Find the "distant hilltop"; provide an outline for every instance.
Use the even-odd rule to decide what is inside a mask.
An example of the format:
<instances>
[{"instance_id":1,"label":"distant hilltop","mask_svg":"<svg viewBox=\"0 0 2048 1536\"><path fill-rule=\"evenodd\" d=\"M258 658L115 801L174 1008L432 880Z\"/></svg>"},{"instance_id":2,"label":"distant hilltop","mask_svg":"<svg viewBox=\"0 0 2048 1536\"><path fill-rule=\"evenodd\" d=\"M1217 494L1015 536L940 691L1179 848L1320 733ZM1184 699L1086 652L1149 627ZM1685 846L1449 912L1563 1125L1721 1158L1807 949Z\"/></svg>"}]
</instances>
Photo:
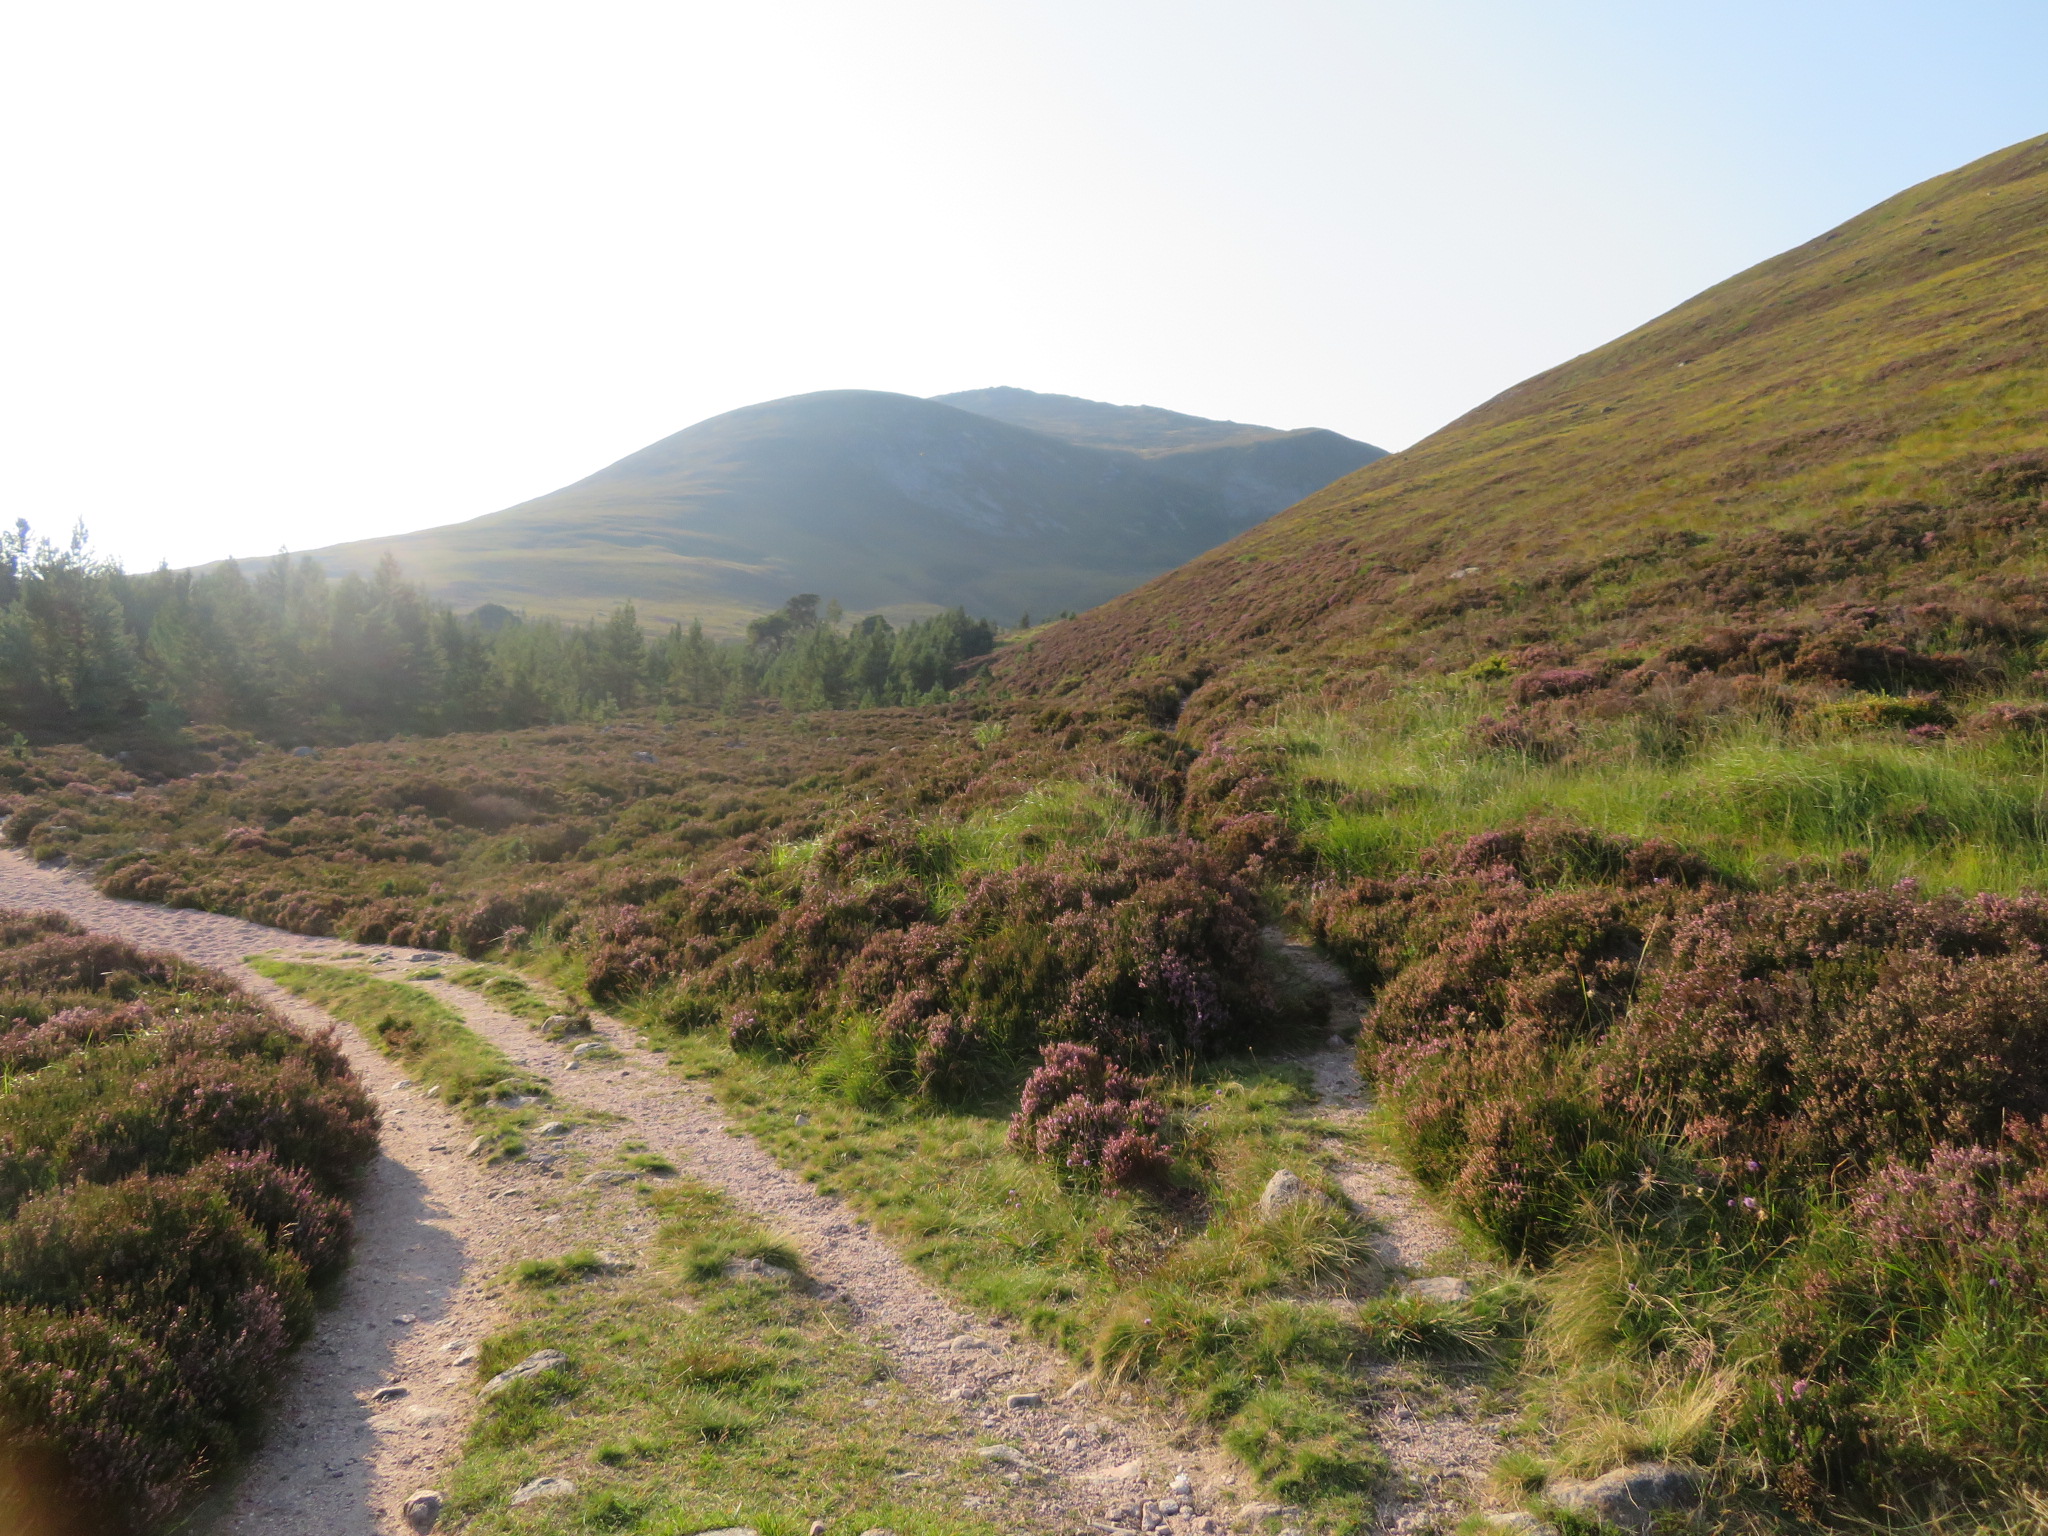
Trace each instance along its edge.
<instances>
[{"instance_id":1,"label":"distant hilltop","mask_svg":"<svg viewBox=\"0 0 2048 1536\"><path fill-rule=\"evenodd\" d=\"M557 492L470 521L309 552L333 575L371 571L387 552L437 597L465 609L489 605L580 619L631 599L649 622L702 620L712 633L732 633L798 591L827 594L850 610L911 618L958 605L1006 624L1092 607L1192 558L1379 457L1385 450L1323 429L1284 430L1012 388L990 388L926 399L872 390L823 391L749 406L695 424Z\"/></svg>"}]
</instances>

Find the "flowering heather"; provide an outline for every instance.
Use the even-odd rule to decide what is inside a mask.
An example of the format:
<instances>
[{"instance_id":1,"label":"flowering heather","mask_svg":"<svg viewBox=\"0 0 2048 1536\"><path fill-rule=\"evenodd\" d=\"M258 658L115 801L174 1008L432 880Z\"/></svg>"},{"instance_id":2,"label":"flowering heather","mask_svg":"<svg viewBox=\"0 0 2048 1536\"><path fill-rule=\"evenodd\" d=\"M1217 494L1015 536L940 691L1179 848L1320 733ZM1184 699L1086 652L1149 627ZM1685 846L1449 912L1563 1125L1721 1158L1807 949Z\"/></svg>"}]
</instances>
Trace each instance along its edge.
<instances>
[{"instance_id":1,"label":"flowering heather","mask_svg":"<svg viewBox=\"0 0 2048 1536\"><path fill-rule=\"evenodd\" d=\"M222 976L81 931L55 914L0 914L0 1057L12 1079L0 1102L0 1489L43 1486L93 1530L138 1529L174 1514L209 1474L245 1449L286 1356L312 1325L311 1286L340 1272L352 1230L348 1191L377 1144L375 1110L330 1038L301 1034L256 1008Z\"/></svg>"},{"instance_id":2,"label":"flowering heather","mask_svg":"<svg viewBox=\"0 0 2048 1536\"><path fill-rule=\"evenodd\" d=\"M1160 1184L1171 1168L1171 1154L1164 1139L1167 1112L1148 1092L1151 1085L1087 1046L1065 1043L1044 1046L1041 1065L1028 1077L1008 1133L1012 1147L1058 1166L1064 1174L1081 1182L1119 1188Z\"/></svg>"}]
</instances>

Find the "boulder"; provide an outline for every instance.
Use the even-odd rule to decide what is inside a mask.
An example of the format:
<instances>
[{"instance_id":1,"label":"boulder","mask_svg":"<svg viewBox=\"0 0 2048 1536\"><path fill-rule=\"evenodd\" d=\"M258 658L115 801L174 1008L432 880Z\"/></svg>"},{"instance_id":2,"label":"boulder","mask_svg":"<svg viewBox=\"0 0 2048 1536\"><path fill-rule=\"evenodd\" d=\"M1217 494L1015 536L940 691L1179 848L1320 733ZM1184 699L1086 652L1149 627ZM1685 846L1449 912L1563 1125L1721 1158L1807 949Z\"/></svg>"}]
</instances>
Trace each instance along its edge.
<instances>
[{"instance_id":1,"label":"boulder","mask_svg":"<svg viewBox=\"0 0 2048 1536\"><path fill-rule=\"evenodd\" d=\"M1545 1499L1559 1510L1631 1531L1647 1531L1658 1512L1691 1506L1698 1499L1697 1473L1667 1463L1642 1463L1623 1467L1592 1480L1552 1482L1545 1490Z\"/></svg>"},{"instance_id":2,"label":"boulder","mask_svg":"<svg viewBox=\"0 0 2048 1536\"><path fill-rule=\"evenodd\" d=\"M1258 1202L1258 1213L1265 1218L1270 1218L1291 1207L1302 1204L1322 1203L1324 1197L1290 1170L1283 1168L1276 1171L1268 1182Z\"/></svg>"},{"instance_id":3,"label":"boulder","mask_svg":"<svg viewBox=\"0 0 2048 1536\"><path fill-rule=\"evenodd\" d=\"M402 1505L401 1514L409 1527L423 1536L432 1529L444 1504L444 1497L438 1490L422 1489L411 1494Z\"/></svg>"},{"instance_id":4,"label":"boulder","mask_svg":"<svg viewBox=\"0 0 2048 1536\"><path fill-rule=\"evenodd\" d=\"M1470 1300L1474 1292L1471 1282L1461 1277L1453 1276L1430 1276L1400 1282L1399 1289L1403 1294L1425 1301L1445 1305L1459 1304Z\"/></svg>"},{"instance_id":5,"label":"boulder","mask_svg":"<svg viewBox=\"0 0 2048 1536\"><path fill-rule=\"evenodd\" d=\"M508 1502L515 1507L540 1500L572 1496L576 1491L576 1486L571 1480L550 1476L543 1476L531 1480L514 1491Z\"/></svg>"},{"instance_id":6,"label":"boulder","mask_svg":"<svg viewBox=\"0 0 2048 1536\"><path fill-rule=\"evenodd\" d=\"M568 1356L558 1349L537 1350L515 1365L490 1378L480 1390L479 1397L488 1398L517 1382L567 1370L570 1364Z\"/></svg>"}]
</instances>

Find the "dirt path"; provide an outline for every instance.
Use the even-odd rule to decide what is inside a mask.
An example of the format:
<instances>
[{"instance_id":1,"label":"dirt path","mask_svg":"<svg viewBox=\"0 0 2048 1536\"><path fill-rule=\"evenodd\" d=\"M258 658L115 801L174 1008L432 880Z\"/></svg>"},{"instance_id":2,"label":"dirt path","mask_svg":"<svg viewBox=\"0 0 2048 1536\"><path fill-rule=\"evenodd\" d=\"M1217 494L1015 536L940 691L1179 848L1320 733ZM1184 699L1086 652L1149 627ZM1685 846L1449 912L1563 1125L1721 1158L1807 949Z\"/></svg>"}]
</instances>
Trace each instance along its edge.
<instances>
[{"instance_id":1,"label":"dirt path","mask_svg":"<svg viewBox=\"0 0 2048 1536\"><path fill-rule=\"evenodd\" d=\"M613 1159L623 1141L643 1142L776 1228L886 1352L905 1381L927 1392L961 1456L993 1441L1014 1447L1028 1464L1002 1505L1005 1516L1048 1531L1111 1523L1137 1528L1139 1500L1168 1498L1168 1480L1185 1470L1194 1481L1194 1509L1160 1528L1193 1536L1220 1530L1236 1509L1236 1471L1216 1448L1148 1418L1127 1402L1100 1402L1060 1356L980 1323L945 1300L840 1203L817 1193L729 1125L704 1091L680 1080L615 1022L597 1024L616 1057L578 1065L519 1021L452 984L426 984L482 1035L551 1082L560 1103L617 1117L573 1132L564 1161L576 1199L561 1199L546 1170L521 1163L486 1169L460 1155L469 1133L455 1117L403 1085L398 1070L347 1028L341 1038L386 1117L382 1151L359 1201L357 1257L282 1395L269 1439L243 1471L215 1494L199 1527L218 1536L406 1536L398 1511L411 1490L432 1485L454 1465L475 1400L464 1348L496 1324L495 1278L513 1258L557 1253L585 1242L629 1255L651 1240L653 1226L632 1191L581 1170ZM263 951L330 961L342 954L397 974L408 951L292 936L232 917L106 899L79 878L0 852L0 906L61 910L86 926L221 969L302 1023L332 1022L250 971L242 957ZM1040 1405L1009 1407L1010 1394L1035 1394Z\"/></svg>"},{"instance_id":2,"label":"dirt path","mask_svg":"<svg viewBox=\"0 0 2048 1536\"><path fill-rule=\"evenodd\" d=\"M1465 1511L1500 1454L1510 1417L1485 1411L1478 1388L1483 1371L1442 1368L1427 1373L1400 1366L1366 1367L1378 1390L1380 1441L1397 1471L1378 1514L1381 1530L1394 1532L1447 1526ZM1395 1163L1359 1158L1349 1143L1334 1140L1325 1148L1332 1156L1331 1169L1348 1200L1382 1228L1374 1247L1392 1272L1401 1277L1452 1277L1452 1289L1473 1264L1459 1233L1437 1213L1416 1181ZM1270 929L1268 936L1291 965L1329 991L1331 1036L1325 1048L1299 1058L1312 1071L1322 1118L1345 1130L1358 1126L1373 1109L1348 1038L1358 1026L1365 1005L1340 969L1309 947Z\"/></svg>"}]
</instances>

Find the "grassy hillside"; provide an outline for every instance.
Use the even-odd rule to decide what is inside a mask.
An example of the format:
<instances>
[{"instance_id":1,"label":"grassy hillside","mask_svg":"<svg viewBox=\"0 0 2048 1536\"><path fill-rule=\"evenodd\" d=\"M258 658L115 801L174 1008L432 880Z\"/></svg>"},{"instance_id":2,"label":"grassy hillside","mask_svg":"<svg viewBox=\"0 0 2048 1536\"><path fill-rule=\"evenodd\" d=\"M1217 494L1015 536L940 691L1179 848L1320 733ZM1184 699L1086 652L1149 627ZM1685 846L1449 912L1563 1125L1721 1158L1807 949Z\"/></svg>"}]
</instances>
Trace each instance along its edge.
<instances>
[{"instance_id":1,"label":"grassy hillside","mask_svg":"<svg viewBox=\"0 0 2048 1536\"><path fill-rule=\"evenodd\" d=\"M630 598L654 622L702 620L713 634L739 632L748 618L803 590L837 598L850 610L913 617L957 605L1000 620L1089 607L1193 556L1370 458L1379 451L1327 432L1281 433L1175 417L1211 431L1199 455L1154 461L1120 448L1038 431L942 403L871 391L833 391L759 404L697 424L560 491L471 522L313 552L331 573L371 572L387 550L437 597L465 608L488 602L567 617L593 617Z\"/></svg>"},{"instance_id":2,"label":"grassy hillside","mask_svg":"<svg viewBox=\"0 0 2048 1536\"><path fill-rule=\"evenodd\" d=\"M1698 1468L1703 1529L1762 1534L1815 1528L2017 1536L2048 1506L2048 675L2048 392L2043 389L2048 141L2033 141L1924 186L1521 388L1145 589L1012 646L987 692L932 710L633 719L611 728L358 746L140 789L82 753L18 751L10 840L98 865L106 890L504 959L584 988L662 1037L783 1155L843 1192L966 1302L1040 1330L1089 1367L1210 1428L1265 1490L1306 1507L1302 1530L1353 1531L1397 1492L1385 1452L1418 1417L1500 1412L1501 1459L1412 1528L1446 1534L1466 1507L1562 1502L1569 1479L1652 1458ZM1257 1210L1276 1163L1330 1187L1340 1161L1395 1155L1468 1236L1474 1294L1427 1308L1357 1246L1373 1235L1334 1201L1297 1226ZM1327 1015L1269 929L1312 939L1358 988L1357 1059L1378 1104L1371 1134L1324 1119L1282 1057ZM1466 1359L1495 1409L1452 1391Z\"/></svg>"},{"instance_id":3,"label":"grassy hillside","mask_svg":"<svg viewBox=\"0 0 2048 1536\"><path fill-rule=\"evenodd\" d=\"M2035 139L1907 191L1836 229L1723 283L1632 333L1507 391L1411 449L1373 464L1147 587L1048 634L1001 673L1019 692L1106 692L1134 674L1233 691L1263 680L1286 689L1325 676L1349 685L1363 668L1456 668L1510 646L1547 642L1570 652L1658 650L1732 615L1773 615L1804 630L1833 602L1898 603L1934 593L2031 613L2037 601L2039 469L1999 464L2044 449L2048 386L2048 140Z\"/></svg>"}]
</instances>

